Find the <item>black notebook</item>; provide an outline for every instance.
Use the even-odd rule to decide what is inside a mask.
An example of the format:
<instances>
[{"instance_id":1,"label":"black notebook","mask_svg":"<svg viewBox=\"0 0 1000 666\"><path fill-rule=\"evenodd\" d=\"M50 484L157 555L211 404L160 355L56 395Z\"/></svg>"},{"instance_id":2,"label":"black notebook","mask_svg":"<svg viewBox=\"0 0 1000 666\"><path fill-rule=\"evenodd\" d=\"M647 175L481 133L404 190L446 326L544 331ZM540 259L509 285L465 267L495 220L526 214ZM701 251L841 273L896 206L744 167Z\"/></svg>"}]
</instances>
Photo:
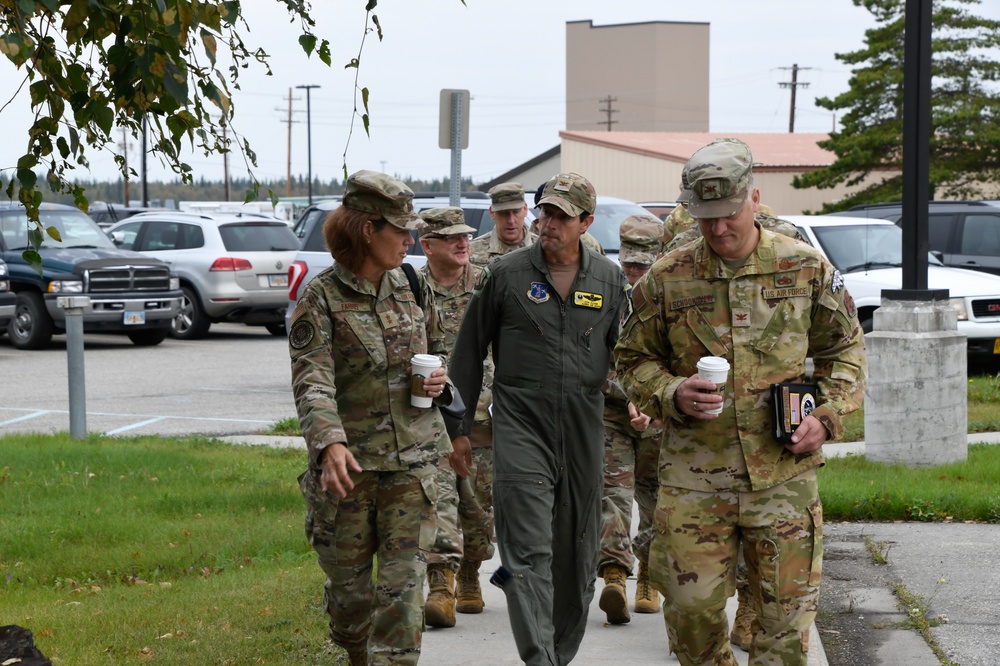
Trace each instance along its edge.
<instances>
[{"instance_id":1,"label":"black notebook","mask_svg":"<svg viewBox=\"0 0 1000 666\"><path fill-rule=\"evenodd\" d=\"M784 444L791 443L791 436L805 417L812 413L817 405L818 388L817 384L799 383L781 383L771 385L771 394L774 435L777 441Z\"/></svg>"}]
</instances>

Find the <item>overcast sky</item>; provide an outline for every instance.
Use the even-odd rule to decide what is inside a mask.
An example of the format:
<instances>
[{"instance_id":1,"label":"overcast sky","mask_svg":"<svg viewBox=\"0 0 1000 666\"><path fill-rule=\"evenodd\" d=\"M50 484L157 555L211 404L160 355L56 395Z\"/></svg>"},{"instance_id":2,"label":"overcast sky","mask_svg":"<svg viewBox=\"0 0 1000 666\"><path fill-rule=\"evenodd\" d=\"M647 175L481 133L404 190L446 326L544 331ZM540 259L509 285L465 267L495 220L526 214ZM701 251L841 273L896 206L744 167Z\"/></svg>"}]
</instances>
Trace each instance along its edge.
<instances>
[{"instance_id":1,"label":"overcast sky","mask_svg":"<svg viewBox=\"0 0 1000 666\"><path fill-rule=\"evenodd\" d=\"M679 2L672 0L465 0L382 0L376 9L385 37L381 43L370 33L361 58L360 85L370 88L371 139L357 121L348 147L355 71L342 66L359 51L364 22L364 0L313 0L317 34L331 41L333 67L305 57L297 43L298 32L277 0L244 0L244 13L251 30L243 35L249 47L260 46L271 55L271 78L258 66L241 73L233 129L248 139L258 155L257 178L284 179L288 155L288 87L293 97L291 165L293 175L307 172L306 98L296 85L319 85L311 91L312 173L324 180L340 176L346 147L348 170L378 169L403 177L437 178L449 175L451 153L438 147L439 96L442 88L468 89L471 93L469 148L462 153L463 176L486 181L557 145L565 120L565 23L591 19L595 26L650 21L706 22L710 24L710 132L787 132L790 91L777 85L790 79L790 66L800 65L799 81L811 84L798 92L795 128L799 132L830 132L835 122L832 113L814 106L814 98L846 92L851 71L834 56L863 46L864 31L874 25L871 15L848 0L716 0L712 2ZM0 167L11 167L23 150L30 114L25 91L0 111ZM222 179L222 158L188 154L197 178ZM4 59L0 69L0 87L5 103L20 82L13 67ZM94 155L92 177L102 179L116 177L112 159ZM976 14L1000 19L1000 2L991 0L972 9ZM150 159L150 179L170 178L169 173ZM246 166L235 156L229 164L232 176L245 175ZM138 163L136 146L130 146L129 160Z\"/></svg>"}]
</instances>

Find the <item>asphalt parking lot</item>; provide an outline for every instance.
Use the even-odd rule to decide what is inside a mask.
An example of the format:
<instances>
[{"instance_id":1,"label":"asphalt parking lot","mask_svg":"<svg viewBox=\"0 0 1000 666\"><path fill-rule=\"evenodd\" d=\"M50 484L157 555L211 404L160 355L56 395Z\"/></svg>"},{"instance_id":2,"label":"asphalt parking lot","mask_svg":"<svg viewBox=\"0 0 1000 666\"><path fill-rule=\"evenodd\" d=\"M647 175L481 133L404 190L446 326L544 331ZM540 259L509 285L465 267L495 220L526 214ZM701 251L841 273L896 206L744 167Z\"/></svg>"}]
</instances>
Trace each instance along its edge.
<instances>
[{"instance_id":1,"label":"asphalt parking lot","mask_svg":"<svg viewBox=\"0 0 1000 666\"><path fill-rule=\"evenodd\" d=\"M159 434L164 435L206 434L219 436L265 432L278 420L295 416L286 339L272 336L263 328L233 324L215 324L205 339L194 341L168 339L157 347L136 347L124 336L93 334L85 335L85 364L87 431L115 435ZM65 336L56 336L49 350L23 351L12 348L5 336L0 338L0 375L5 383L4 398L0 402L0 435L15 432L57 432L70 430L68 377Z\"/></svg>"}]
</instances>

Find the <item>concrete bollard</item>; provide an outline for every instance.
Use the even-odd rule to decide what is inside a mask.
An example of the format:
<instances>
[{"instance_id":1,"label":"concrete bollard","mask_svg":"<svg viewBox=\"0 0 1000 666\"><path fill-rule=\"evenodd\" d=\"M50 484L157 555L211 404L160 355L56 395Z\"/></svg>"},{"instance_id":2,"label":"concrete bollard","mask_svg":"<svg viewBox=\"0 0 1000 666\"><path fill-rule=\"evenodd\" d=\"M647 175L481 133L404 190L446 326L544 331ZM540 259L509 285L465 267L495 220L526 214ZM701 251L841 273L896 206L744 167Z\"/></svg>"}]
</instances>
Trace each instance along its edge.
<instances>
[{"instance_id":1,"label":"concrete bollard","mask_svg":"<svg viewBox=\"0 0 1000 666\"><path fill-rule=\"evenodd\" d=\"M86 412L86 390L85 381L83 315L85 309L90 306L90 298L85 296L57 297L57 305L66 312L67 360L69 393L70 436L74 439L85 439L87 435Z\"/></svg>"},{"instance_id":2,"label":"concrete bollard","mask_svg":"<svg viewBox=\"0 0 1000 666\"><path fill-rule=\"evenodd\" d=\"M965 335L958 332L956 314L947 304L947 290L936 300L891 300L884 292L881 306L874 314L874 331L865 336L868 365L868 386L865 399L865 451L867 459L887 463L902 463L914 467L927 466L967 460L967 343Z\"/></svg>"}]
</instances>

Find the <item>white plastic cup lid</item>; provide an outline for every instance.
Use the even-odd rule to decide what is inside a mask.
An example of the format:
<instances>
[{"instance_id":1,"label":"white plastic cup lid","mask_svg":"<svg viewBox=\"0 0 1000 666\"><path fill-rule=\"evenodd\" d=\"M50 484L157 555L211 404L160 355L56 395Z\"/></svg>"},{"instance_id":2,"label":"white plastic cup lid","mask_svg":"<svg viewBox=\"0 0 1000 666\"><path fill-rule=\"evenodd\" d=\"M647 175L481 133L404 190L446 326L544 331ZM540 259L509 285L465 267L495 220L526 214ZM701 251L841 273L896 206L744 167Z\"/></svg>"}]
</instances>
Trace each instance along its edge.
<instances>
[{"instance_id":1,"label":"white plastic cup lid","mask_svg":"<svg viewBox=\"0 0 1000 666\"><path fill-rule=\"evenodd\" d=\"M697 364L698 370L713 371L724 371L728 372L730 365L727 359L719 357L702 357Z\"/></svg>"},{"instance_id":2,"label":"white plastic cup lid","mask_svg":"<svg viewBox=\"0 0 1000 666\"><path fill-rule=\"evenodd\" d=\"M424 367L435 368L440 367L442 363L440 358L436 356L427 354L415 354L412 359L412 364Z\"/></svg>"}]
</instances>

